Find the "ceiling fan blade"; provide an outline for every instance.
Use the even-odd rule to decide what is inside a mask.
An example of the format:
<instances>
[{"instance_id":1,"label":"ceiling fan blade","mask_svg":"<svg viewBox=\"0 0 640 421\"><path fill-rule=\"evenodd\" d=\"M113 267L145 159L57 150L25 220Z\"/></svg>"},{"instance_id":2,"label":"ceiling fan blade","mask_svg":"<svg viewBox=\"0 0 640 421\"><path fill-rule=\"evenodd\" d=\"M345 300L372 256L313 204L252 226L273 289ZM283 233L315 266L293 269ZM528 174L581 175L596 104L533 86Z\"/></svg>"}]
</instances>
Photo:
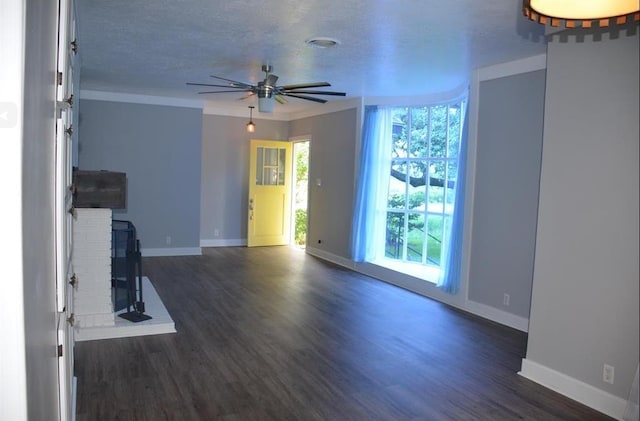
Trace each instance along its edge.
<instances>
[{"instance_id":1,"label":"ceiling fan blade","mask_svg":"<svg viewBox=\"0 0 640 421\"><path fill-rule=\"evenodd\" d=\"M246 90L224 90L212 91L198 92L198 94L204 94L223 93L234 93L246 91L248 92L252 92L252 90L248 89L244 89Z\"/></svg>"},{"instance_id":2,"label":"ceiling fan blade","mask_svg":"<svg viewBox=\"0 0 640 421\"><path fill-rule=\"evenodd\" d=\"M237 99L240 100L244 100L256 94L255 93L254 91L250 91L249 93Z\"/></svg>"},{"instance_id":3,"label":"ceiling fan blade","mask_svg":"<svg viewBox=\"0 0 640 421\"><path fill-rule=\"evenodd\" d=\"M277 102L281 104L286 104L288 102L284 96L280 94L276 94L274 97Z\"/></svg>"},{"instance_id":4,"label":"ceiling fan blade","mask_svg":"<svg viewBox=\"0 0 640 421\"><path fill-rule=\"evenodd\" d=\"M232 88L245 89L245 87L238 87L227 85L212 84L198 83L193 83L187 82L186 85L195 86L204 86L213 87L228 88Z\"/></svg>"},{"instance_id":5,"label":"ceiling fan blade","mask_svg":"<svg viewBox=\"0 0 640 421\"><path fill-rule=\"evenodd\" d=\"M306 90L288 90L284 93L304 94L324 95L341 96L346 96L346 93L342 92L328 91Z\"/></svg>"},{"instance_id":6,"label":"ceiling fan blade","mask_svg":"<svg viewBox=\"0 0 640 421\"><path fill-rule=\"evenodd\" d=\"M278 89L283 90L288 90L303 89L308 88L323 87L327 87L332 86L327 82L317 82L313 83L308 83L296 84L280 86L279 85Z\"/></svg>"},{"instance_id":7,"label":"ceiling fan blade","mask_svg":"<svg viewBox=\"0 0 640 421\"><path fill-rule=\"evenodd\" d=\"M297 98L311 101L321 103L325 103L328 101L323 99L301 95L294 94L294 93L285 92L281 94L283 95Z\"/></svg>"},{"instance_id":8,"label":"ceiling fan blade","mask_svg":"<svg viewBox=\"0 0 640 421\"><path fill-rule=\"evenodd\" d=\"M244 87L248 88L249 87L253 87L253 85L242 82L229 79L217 76L211 75L210 76L210 77L229 82L230 83L232 87Z\"/></svg>"}]
</instances>

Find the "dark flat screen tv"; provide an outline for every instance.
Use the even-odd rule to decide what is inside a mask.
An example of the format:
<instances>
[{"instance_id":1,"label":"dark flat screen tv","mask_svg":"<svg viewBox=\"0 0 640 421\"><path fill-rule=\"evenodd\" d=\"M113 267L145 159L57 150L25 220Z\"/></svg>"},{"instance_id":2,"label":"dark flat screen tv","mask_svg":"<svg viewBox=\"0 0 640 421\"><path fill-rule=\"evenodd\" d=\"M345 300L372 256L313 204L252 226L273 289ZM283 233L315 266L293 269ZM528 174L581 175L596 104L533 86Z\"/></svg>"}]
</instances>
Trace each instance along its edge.
<instances>
[{"instance_id":1,"label":"dark flat screen tv","mask_svg":"<svg viewBox=\"0 0 640 421\"><path fill-rule=\"evenodd\" d=\"M74 169L73 174L73 206L76 208L101 208L122 209L126 209L126 183L127 185L126 173L121 172L103 171L95 171Z\"/></svg>"}]
</instances>

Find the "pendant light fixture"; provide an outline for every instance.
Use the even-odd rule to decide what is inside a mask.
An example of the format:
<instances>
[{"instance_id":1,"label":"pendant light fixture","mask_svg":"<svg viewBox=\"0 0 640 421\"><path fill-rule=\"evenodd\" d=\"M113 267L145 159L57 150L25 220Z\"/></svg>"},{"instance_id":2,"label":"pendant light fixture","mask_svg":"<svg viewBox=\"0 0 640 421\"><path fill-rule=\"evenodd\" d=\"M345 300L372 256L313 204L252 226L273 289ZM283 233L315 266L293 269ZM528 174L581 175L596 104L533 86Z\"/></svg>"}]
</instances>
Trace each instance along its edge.
<instances>
[{"instance_id":1,"label":"pendant light fixture","mask_svg":"<svg viewBox=\"0 0 640 421\"><path fill-rule=\"evenodd\" d=\"M250 110L250 120L248 124L246 125L246 129L248 133L254 133L255 131L255 125L252 120L252 113L254 106L248 106L248 107Z\"/></svg>"},{"instance_id":2,"label":"pendant light fixture","mask_svg":"<svg viewBox=\"0 0 640 421\"><path fill-rule=\"evenodd\" d=\"M611 23L615 25L623 25L629 22L640 22L640 6L638 0L523 0L523 13L530 19L543 25L560 26L563 22L565 27L570 28L580 27L591 28L595 21L601 27L609 27Z\"/></svg>"}]
</instances>

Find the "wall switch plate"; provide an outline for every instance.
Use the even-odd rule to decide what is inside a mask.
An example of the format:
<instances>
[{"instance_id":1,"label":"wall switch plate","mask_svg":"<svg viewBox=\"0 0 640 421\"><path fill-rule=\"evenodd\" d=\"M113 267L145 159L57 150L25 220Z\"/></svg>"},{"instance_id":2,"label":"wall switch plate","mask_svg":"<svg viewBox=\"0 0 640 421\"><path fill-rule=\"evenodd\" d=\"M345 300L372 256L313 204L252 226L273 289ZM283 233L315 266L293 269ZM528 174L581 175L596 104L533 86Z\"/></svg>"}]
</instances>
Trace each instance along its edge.
<instances>
[{"instance_id":1,"label":"wall switch plate","mask_svg":"<svg viewBox=\"0 0 640 421\"><path fill-rule=\"evenodd\" d=\"M166 244L169 245L170 245L172 240L170 236L167 236L166 239Z\"/></svg>"},{"instance_id":2,"label":"wall switch plate","mask_svg":"<svg viewBox=\"0 0 640 421\"><path fill-rule=\"evenodd\" d=\"M503 299L503 303L505 306L509 306L510 304L510 295L506 293L505 292Z\"/></svg>"},{"instance_id":3,"label":"wall switch plate","mask_svg":"<svg viewBox=\"0 0 640 421\"><path fill-rule=\"evenodd\" d=\"M612 384L614 383L614 379L615 369L612 365L604 364L603 371L603 381L607 383Z\"/></svg>"}]
</instances>

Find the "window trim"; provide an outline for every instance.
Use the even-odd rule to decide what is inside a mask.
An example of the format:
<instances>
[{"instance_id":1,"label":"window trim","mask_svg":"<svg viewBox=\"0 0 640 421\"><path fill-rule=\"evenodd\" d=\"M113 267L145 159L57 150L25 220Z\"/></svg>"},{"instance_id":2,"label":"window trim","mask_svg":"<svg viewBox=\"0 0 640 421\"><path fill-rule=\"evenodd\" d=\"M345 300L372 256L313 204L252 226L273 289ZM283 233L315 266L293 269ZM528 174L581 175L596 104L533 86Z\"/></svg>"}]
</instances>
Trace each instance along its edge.
<instances>
[{"instance_id":1,"label":"window trim","mask_svg":"<svg viewBox=\"0 0 640 421\"><path fill-rule=\"evenodd\" d=\"M425 190L424 209L420 210L410 209L408 201L409 191L409 183L405 181L405 188L404 193L405 199L403 208L391 208L387 206L381 214L380 218L384 218L386 226L389 212L395 212L403 214L403 242L400 260L386 257L386 233L384 241L378 245L381 251L377 253L379 257L369 263L434 283L437 283L441 273L441 265L445 258L449 240L448 228L452 222L454 203L450 203L448 197L450 193L445 184L441 203L439 211L429 210L429 175L426 175L427 179ZM429 263L428 246L428 229L424 233L425 240L422 245L422 261L418 262L407 260L407 251L408 245L407 236L409 232L409 217L412 214L422 215L426 227L430 217L434 215L442 218L442 227L440 232L443 246L439 257L439 265ZM405 164L408 168L411 162L424 162L428 168L435 162L441 162L444 168L444 182L449 183L451 162L456 162L456 170L460 164L459 150L453 158L449 155L451 144L451 115L447 111L445 124L446 136L444 143L444 156L430 157L421 157L411 156L411 139L407 139L407 153L402 156L394 156L391 152L391 166L398 164ZM407 124L407 132L411 133L412 109L428 109L429 117L429 123L427 136L430 140L433 122L431 118L432 108L444 105L448 110L453 106L458 106L460 110L460 115L464 116L468 106L467 101L463 98L454 98L456 99L425 105L389 106L389 108L405 108L409 117ZM458 137L462 135L462 118L459 123ZM389 183L393 176L388 175Z\"/></svg>"}]
</instances>

